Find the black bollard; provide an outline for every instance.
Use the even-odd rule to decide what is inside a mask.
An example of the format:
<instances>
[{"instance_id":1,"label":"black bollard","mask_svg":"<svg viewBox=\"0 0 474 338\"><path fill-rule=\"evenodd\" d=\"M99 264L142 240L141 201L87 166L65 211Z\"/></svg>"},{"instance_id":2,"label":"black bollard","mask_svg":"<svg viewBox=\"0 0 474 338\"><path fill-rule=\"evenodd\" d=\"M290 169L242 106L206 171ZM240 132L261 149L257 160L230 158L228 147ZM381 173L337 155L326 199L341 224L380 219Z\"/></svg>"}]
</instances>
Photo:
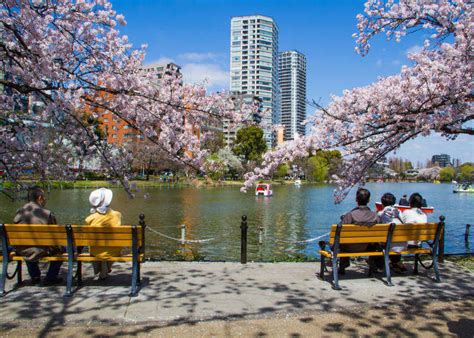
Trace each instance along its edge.
<instances>
[{"instance_id":1,"label":"black bollard","mask_svg":"<svg viewBox=\"0 0 474 338\"><path fill-rule=\"evenodd\" d=\"M141 253L144 254L145 252L145 228L146 230L145 216L144 214L140 214L139 217L139 225L141 226L142 232L142 242Z\"/></svg>"},{"instance_id":2,"label":"black bollard","mask_svg":"<svg viewBox=\"0 0 474 338\"><path fill-rule=\"evenodd\" d=\"M468 246L469 242L469 230L471 225L470 224L466 224L466 226L464 238L466 246Z\"/></svg>"},{"instance_id":3,"label":"black bollard","mask_svg":"<svg viewBox=\"0 0 474 338\"><path fill-rule=\"evenodd\" d=\"M240 229L241 227L241 264L246 264L247 262L247 231L248 227L247 222L247 216L243 214Z\"/></svg>"},{"instance_id":4,"label":"black bollard","mask_svg":"<svg viewBox=\"0 0 474 338\"><path fill-rule=\"evenodd\" d=\"M440 222L444 223L443 224L441 235L439 242L439 248L438 261L441 263L445 262L444 261L444 256L445 238L445 229L444 224L445 218L444 216L440 216Z\"/></svg>"}]
</instances>

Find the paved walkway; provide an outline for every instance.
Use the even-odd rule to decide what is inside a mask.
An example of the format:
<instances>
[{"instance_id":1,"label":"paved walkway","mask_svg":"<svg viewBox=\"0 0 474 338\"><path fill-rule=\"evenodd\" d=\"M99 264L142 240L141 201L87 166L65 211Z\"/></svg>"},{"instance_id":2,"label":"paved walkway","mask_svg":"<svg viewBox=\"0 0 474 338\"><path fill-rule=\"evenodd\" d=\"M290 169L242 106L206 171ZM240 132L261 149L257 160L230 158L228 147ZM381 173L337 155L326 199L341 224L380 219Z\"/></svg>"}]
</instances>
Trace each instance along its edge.
<instances>
[{"instance_id":1,"label":"paved walkway","mask_svg":"<svg viewBox=\"0 0 474 338\"><path fill-rule=\"evenodd\" d=\"M285 318L297 315L302 317L306 313L331 312L351 320L364 308L380 308L380 317L389 316L393 306L415 307L419 313L430 310L432 302L464 301L471 305L474 298L474 274L448 262L441 267L442 283L434 283L431 278L434 272L420 270L420 275L394 276L394 287L387 287L379 278L366 278L367 268L364 262L353 264L341 281L342 291L332 290L330 284L317 279L314 274L319 268L319 263L254 263L243 265L235 263L161 262L146 262L142 268L143 286L138 297L129 298L130 264L117 264L112 274L106 282L93 281L89 265L85 268L84 286L76 291L73 298L63 298L65 286L49 287L24 286L10 292L1 300L0 323L3 330L12 330L19 327L32 326L44 328L45 332L65 325L95 325L106 322L114 325L129 324L143 325L153 323L171 326L217 320L240 320L244 319L261 320L267 318ZM368 317L365 325L371 325ZM8 284L7 291L14 285Z\"/></svg>"}]
</instances>

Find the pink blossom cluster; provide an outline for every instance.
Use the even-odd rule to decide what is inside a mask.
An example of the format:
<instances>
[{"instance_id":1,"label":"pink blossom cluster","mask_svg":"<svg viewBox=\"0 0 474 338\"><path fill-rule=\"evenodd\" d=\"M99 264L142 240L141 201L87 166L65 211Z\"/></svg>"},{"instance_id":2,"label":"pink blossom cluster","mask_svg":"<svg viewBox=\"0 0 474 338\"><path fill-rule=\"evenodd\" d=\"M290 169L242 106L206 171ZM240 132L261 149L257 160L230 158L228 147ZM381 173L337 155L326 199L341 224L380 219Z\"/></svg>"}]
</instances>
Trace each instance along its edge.
<instances>
[{"instance_id":1,"label":"pink blossom cluster","mask_svg":"<svg viewBox=\"0 0 474 338\"><path fill-rule=\"evenodd\" d=\"M318 111L306 121L311 124L309 136L283 145L265 155L263 165L247 175L243 192L257 180L268 175L281 164L309 154L319 149L339 149L345 158L342 172L336 179L338 186L335 191L335 201L340 202L354 185L364 182L365 173L375 162L407 141L420 135L425 136L437 131L451 140L461 133L474 135L474 130L466 126L466 122L474 120L473 99L473 54L474 14L472 2L460 0L388 1L370 0L365 3L365 15L358 15L358 33L354 34L358 44L356 51L364 55L369 51L371 37L384 32L388 38L394 37L397 41L408 33L423 29L433 34L424 43L423 51L409 55L413 63L411 67L403 66L400 74L383 78L368 86L344 91L342 96L334 96L327 107L318 106Z\"/></svg>"},{"instance_id":2,"label":"pink blossom cluster","mask_svg":"<svg viewBox=\"0 0 474 338\"><path fill-rule=\"evenodd\" d=\"M31 169L41 174L42 179L57 179L74 177L74 169L86 167L95 161L101 169L120 179L127 188L132 154L126 148L113 147L95 133L97 126L90 122L86 113L92 113L95 118L100 111L112 112L116 119L123 120L140 135L153 143L172 158L199 169L205 154L200 148L200 127L216 120L228 119L237 123L242 120L241 114L235 111L226 93L208 95L203 86L183 84L179 77L170 76L158 84L156 79L141 71L146 46L134 50L126 37L120 34L117 25L126 25L123 15L117 14L108 0L3 0L0 6L0 144L0 170L4 171L9 179L16 180L23 169ZM31 109L34 104L38 107L37 111Z\"/></svg>"}]
</instances>

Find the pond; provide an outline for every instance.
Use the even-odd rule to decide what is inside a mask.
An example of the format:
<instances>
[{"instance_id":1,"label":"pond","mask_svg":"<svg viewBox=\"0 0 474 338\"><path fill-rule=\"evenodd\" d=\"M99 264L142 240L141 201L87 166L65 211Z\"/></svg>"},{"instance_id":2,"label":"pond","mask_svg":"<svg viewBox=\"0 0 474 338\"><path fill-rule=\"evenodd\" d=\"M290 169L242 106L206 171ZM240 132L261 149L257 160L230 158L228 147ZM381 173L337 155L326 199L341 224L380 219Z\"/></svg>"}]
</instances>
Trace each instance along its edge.
<instances>
[{"instance_id":1,"label":"pond","mask_svg":"<svg viewBox=\"0 0 474 338\"><path fill-rule=\"evenodd\" d=\"M340 205L335 205L332 198L333 185L307 185L298 187L291 185L273 185L273 197L256 197L253 193L241 194L238 187L190 188L158 188L135 191L136 198L130 199L122 189L114 189L112 208L123 213L123 224L137 224L139 213L145 214L147 226L152 230L147 232L147 256L160 259L193 259L217 261L238 261L240 257L240 224L242 215L248 215L248 261L273 261L293 259L300 257L318 258L318 237L324 240L331 224L337 223L341 215L354 207L355 189ZM384 192L393 192L398 199L401 195L419 192L427 199L429 205L435 207L435 212L429 215L429 221L437 221L441 214L446 217L446 253L468 252L474 245L474 233L470 237L470 241L466 247L464 240L465 223L474 223L474 194L454 194L450 184L410 183L372 183L366 185L372 194L370 207L374 209L374 202L379 201ZM52 190L48 195L47 207L54 211L60 224L69 223L82 224L89 211L88 197L92 189L72 189L68 190ZM16 211L25 201L10 201L4 196L0 196L0 221L10 223ZM180 224L186 224L188 240L211 239L205 242L181 245L176 239L180 238ZM259 244L259 228L262 228L262 244Z\"/></svg>"}]
</instances>

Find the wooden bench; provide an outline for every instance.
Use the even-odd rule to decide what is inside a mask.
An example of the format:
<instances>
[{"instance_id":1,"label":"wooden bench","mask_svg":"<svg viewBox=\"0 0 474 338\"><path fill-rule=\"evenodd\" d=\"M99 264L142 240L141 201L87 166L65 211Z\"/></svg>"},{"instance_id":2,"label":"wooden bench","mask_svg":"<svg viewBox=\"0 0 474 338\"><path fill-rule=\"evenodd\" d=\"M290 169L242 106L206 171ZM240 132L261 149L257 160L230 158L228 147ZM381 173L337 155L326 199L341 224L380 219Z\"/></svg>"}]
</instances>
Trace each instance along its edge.
<instances>
[{"instance_id":1,"label":"wooden bench","mask_svg":"<svg viewBox=\"0 0 474 338\"><path fill-rule=\"evenodd\" d=\"M339 258L344 257L377 256L383 256L386 279L386 284L392 287L389 259L389 255L415 255L414 274L418 274L418 262L421 262L420 255L428 255L432 258L436 281L440 282L438 263L438 259L440 238L444 229L444 216L441 215L439 223L411 224L378 224L371 226L364 226L348 224L344 224L332 225L330 235L329 243L323 241L319 242L321 259L321 266L319 276L324 281L324 273L326 269L326 259L331 259L333 276L332 285L333 289L340 290L339 283L337 262ZM340 252L340 244L355 244L357 243L379 243L382 249L381 251L366 252ZM428 247L409 248L401 252L395 252L387 250L396 242L406 242L408 241L422 241L428 243Z\"/></svg>"},{"instance_id":2,"label":"wooden bench","mask_svg":"<svg viewBox=\"0 0 474 338\"><path fill-rule=\"evenodd\" d=\"M24 257L16 253L14 248L18 246L57 246L65 248L66 253L52 256L47 256L40 259L41 262L63 261L68 263L66 296L72 296L73 279L77 280L77 286L82 285L82 262L108 261L115 262L132 262L131 296L137 296L140 286L140 265L143 261L145 250L145 226L144 215L140 215L140 225L126 225L111 227L100 227L85 225L76 225L10 224L0 224L0 234L2 242L2 255L3 267L0 282L0 293L5 296L5 286L7 278L12 279L17 276L18 287L22 282L22 264ZM82 246L131 247L131 254L113 257L106 259L97 258L87 253L82 253ZM8 276L8 263L17 261L17 267L12 276ZM75 262L77 266L75 278L73 272Z\"/></svg>"}]
</instances>

